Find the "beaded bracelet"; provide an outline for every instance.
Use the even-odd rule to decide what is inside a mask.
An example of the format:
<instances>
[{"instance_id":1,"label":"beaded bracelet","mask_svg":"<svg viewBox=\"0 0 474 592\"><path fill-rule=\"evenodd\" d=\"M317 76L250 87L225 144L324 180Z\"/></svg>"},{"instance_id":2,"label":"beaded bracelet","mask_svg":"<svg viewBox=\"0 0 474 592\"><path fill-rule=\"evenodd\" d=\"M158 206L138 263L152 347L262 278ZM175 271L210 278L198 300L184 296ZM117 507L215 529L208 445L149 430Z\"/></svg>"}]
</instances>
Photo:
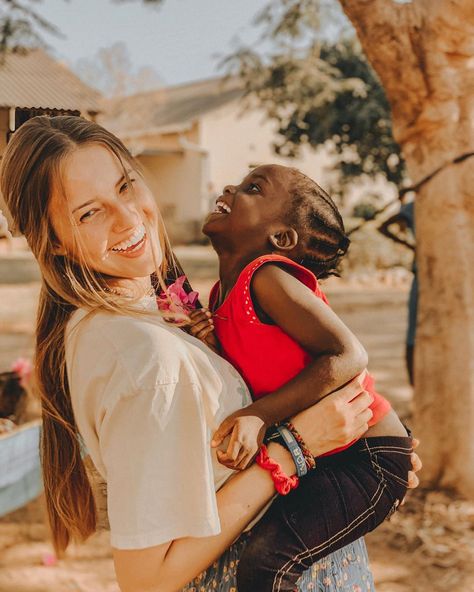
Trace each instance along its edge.
<instances>
[{"instance_id":1,"label":"beaded bracelet","mask_svg":"<svg viewBox=\"0 0 474 592\"><path fill-rule=\"evenodd\" d=\"M316 465L316 461L314 457L311 452L306 445L302 437L291 422L288 419L281 424L289 430L294 437L300 448L303 454L308 470L314 469Z\"/></svg>"},{"instance_id":2,"label":"beaded bracelet","mask_svg":"<svg viewBox=\"0 0 474 592\"><path fill-rule=\"evenodd\" d=\"M281 466L276 461L269 457L267 447L263 444L260 449L255 462L262 468L269 471L277 492L281 495L287 495L291 490L296 488L299 484L299 479L297 475L289 476L284 473Z\"/></svg>"}]
</instances>

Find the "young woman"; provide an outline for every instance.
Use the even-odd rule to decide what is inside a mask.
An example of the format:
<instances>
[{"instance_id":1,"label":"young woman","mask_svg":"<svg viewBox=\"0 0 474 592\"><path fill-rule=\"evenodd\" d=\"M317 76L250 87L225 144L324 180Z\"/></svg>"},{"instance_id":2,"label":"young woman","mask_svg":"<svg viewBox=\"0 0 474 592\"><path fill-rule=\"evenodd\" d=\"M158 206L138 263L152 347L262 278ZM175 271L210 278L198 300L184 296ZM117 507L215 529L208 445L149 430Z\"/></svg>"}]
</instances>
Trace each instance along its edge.
<instances>
[{"instance_id":1,"label":"young woman","mask_svg":"<svg viewBox=\"0 0 474 592\"><path fill-rule=\"evenodd\" d=\"M79 435L108 487L108 507L113 553L119 585L124 592L176 591L216 560L265 508L275 495L273 483L267 472L254 465L229 480L233 472L219 464L209 445L211 434L228 414L251 402L244 382L232 367L197 340L166 321L158 313L151 278L166 274L169 250L154 201L132 158L119 140L98 125L75 117L37 117L24 124L12 137L1 164L0 188L19 231L23 233L40 265L43 281L37 322L36 373L42 399L43 417L42 459L47 505L54 543L58 552L65 550L71 539L83 539L94 532L96 521L94 499L82 459ZM296 416L293 421L316 456L359 437L367 428L371 398L356 380L314 407ZM277 443L268 448L289 475L296 471L290 454Z\"/></svg>"}]
</instances>

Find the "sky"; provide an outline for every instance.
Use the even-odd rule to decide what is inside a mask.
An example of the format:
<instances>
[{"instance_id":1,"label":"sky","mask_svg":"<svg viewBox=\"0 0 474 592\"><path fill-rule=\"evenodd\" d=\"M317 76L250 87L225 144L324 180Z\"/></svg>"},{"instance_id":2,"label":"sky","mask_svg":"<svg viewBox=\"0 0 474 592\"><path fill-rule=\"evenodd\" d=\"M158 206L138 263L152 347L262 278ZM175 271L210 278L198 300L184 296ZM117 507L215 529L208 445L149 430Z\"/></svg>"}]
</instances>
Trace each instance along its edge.
<instances>
[{"instance_id":1,"label":"sky","mask_svg":"<svg viewBox=\"0 0 474 592\"><path fill-rule=\"evenodd\" d=\"M58 27L65 37L59 38L49 35L43 35L54 56L73 66L80 58L92 58L100 48L110 46L119 41L126 43L134 69L144 66L152 66L165 84L173 84L210 77L220 74L216 67L219 61L218 54L225 56L235 49L236 37L247 43L254 43L258 36L258 31L251 24L255 15L267 4L269 0L167 0L159 7L149 7L139 0L117 3L110 0L45 0L37 6L38 13Z\"/></svg>"}]
</instances>

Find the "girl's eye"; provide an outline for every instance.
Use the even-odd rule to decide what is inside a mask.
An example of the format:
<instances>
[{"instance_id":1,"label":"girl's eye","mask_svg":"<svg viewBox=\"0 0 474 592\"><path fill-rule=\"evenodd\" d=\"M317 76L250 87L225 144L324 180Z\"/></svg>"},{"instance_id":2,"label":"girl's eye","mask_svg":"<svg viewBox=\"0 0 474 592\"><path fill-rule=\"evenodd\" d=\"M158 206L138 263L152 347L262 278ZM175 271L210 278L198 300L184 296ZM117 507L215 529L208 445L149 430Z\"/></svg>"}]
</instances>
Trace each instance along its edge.
<instances>
[{"instance_id":1,"label":"girl's eye","mask_svg":"<svg viewBox=\"0 0 474 592\"><path fill-rule=\"evenodd\" d=\"M253 183L251 183L248 188L248 191L251 192L260 192L260 188L257 184Z\"/></svg>"}]
</instances>

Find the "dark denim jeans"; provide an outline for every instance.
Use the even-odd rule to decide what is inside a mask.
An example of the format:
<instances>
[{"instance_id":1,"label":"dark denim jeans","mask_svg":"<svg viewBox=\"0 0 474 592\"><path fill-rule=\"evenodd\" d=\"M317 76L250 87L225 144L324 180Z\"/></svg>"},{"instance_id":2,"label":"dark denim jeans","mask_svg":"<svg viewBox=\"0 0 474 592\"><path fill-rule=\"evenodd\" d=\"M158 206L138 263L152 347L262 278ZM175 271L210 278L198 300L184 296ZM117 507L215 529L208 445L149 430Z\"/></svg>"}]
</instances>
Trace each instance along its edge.
<instances>
[{"instance_id":1,"label":"dark denim jeans","mask_svg":"<svg viewBox=\"0 0 474 592\"><path fill-rule=\"evenodd\" d=\"M280 496L254 528L239 563L237 574L238 592L294 592L297 588L296 582L305 570L318 560L354 541L373 530L395 511L406 493L408 472L411 468L412 439L408 437L375 437L360 440L348 449L338 454L318 459L316 468L301 480L299 487L286 496Z\"/></svg>"}]
</instances>

